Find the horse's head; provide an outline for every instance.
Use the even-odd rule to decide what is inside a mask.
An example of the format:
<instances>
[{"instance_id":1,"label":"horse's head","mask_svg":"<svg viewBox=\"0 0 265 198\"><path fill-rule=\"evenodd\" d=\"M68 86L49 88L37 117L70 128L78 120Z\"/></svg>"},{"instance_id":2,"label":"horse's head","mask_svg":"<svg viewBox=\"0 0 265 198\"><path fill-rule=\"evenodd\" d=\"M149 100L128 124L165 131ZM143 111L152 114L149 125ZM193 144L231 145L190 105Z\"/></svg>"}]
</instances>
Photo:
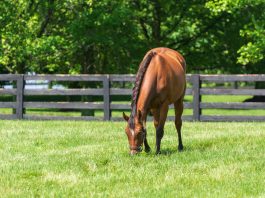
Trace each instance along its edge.
<instances>
[{"instance_id":1,"label":"horse's head","mask_svg":"<svg viewBox=\"0 0 265 198\"><path fill-rule=\"evenodd\" d=\"M139 111L138 111L136 116L134 117L130 116L129 118L125 113L123 113L123 117L124 119L127 123L127 125L125 129L125 132L128 138L129 146L130 150L130 154L133 155L138 153L142 151L142 146L146 135L146 131L143 125L141 112Z\"/></svg>"}]
</instances>

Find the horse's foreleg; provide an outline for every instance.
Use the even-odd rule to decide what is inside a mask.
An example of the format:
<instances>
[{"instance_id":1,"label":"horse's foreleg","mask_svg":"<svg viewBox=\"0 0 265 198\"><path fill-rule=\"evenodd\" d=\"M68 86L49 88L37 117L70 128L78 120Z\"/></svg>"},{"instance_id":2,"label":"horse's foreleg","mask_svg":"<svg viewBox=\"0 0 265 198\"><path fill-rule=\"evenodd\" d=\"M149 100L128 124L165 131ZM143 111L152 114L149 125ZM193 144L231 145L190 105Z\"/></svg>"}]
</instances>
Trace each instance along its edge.
<instances>
[{"instance_id":1,"label":"horse's foreleg","mask_svg":"<svg viewBox=\"0 0 265 198\"><path fill-rule=\"evenodd\" d=\"M159 113L160 115L159 109L151 109L151 114L152 114L154 119L154 123L155 129L157 129L159 122ZM151 149L147 141L147 138L145 138L144 142L145 148L145 152L150 152Z\"/></svg>"},{"instance_id":2,"label":"horse's foreleg","mask_svg":"<svg viewBox=\"0 0 265 198\"><path fill-rule=\"evenodd\" d=\"M145 130L144 145L144 149L146 153L150 152L151 150L151 149L148 143L147 138L146 123L146 115L145 115L144 119L143 123L144 121L143 125Z\"/></svg>"},{"instance_id":3,"label":"horse's foreleg","mask_svg":"<svg viewBox=\"0 0 265 198\"><path fill-rule=\"evenodd\" d=\"M151 113L152 113L154 120L153 118L154 124L155 129L157 129L159 122L159 117L160 113L159 109L151 109Z\"/></svg>"},{"instance_id":4,"label":"horse's foreleg","mask_svg":"<svg viewBox=\"0 0 265 198\"><path fill-rule=\"evenodd\" d=\"M164 126L167 116L168 108L168 104L164 103L161 107L159 113L159 120L156 130L156 154L159 154L160 153L160 149L161 141L163 137L164 133Z\"/></svg>"},{"instance_id":5,"label":"horse's foreleg","mask_svg":"<svg viewBox=\"0 0 265 198\"><path fill-rule=\"evenodd\" d=\"M145 152L147 153L151 151L151 149L148 143L147 138L146 136L144 140ZM146 135L147 137L147 134Z\"/></svg>"},{"instance_id":6,"label":"horse's foreleg","mask_svg":"<svg viewBox=\"0 0 265 198\"><path fill-rule=\"evenodd\" d=\"M182 121L181 117L183 112L183 99L181 99L179 100L174 103L175 113L175 126L177 130L179 144L178 146L178 150L181 151L183 150L183 147L181 133Z\"/></svg>"}]
</instances>

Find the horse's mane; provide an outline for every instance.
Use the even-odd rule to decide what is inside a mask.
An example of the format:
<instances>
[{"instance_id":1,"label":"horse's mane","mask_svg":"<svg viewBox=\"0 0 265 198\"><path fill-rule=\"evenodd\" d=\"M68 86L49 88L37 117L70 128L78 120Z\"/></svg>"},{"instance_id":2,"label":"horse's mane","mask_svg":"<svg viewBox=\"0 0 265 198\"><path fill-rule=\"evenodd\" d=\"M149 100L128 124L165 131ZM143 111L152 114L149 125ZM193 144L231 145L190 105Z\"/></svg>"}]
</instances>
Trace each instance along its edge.
<instances>
[{"instance_id":1,"label":"horse's mane","mask_svg":"<svg viewBox=\"0 0 265 198\"><path fill-rule=\"evenodd\" d=\"M133 88L132 99L131 106L132 112L131 110L130 120L129 122L130 128L134 128L134 118L137 112L137 103L139 95L142 82L145 75L145 73L153 57L156 53L151 51L146 57L146 58L141 61L143 62L141 62L137 73L136 78L135 84Z\"/></svg>"}]
</instances>

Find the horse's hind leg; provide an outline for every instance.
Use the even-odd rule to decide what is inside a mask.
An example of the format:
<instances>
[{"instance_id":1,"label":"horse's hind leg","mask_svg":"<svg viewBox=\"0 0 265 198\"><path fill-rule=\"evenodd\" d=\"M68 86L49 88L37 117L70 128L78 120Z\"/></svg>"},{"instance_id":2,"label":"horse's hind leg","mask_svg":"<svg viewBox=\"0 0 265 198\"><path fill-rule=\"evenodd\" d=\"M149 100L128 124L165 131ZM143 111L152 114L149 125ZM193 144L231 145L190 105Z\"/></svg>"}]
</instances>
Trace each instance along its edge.
<instances>
[{"instance_id":1,"label":"horse's hind leg","mask_svg":"<svg viewBox=\"0 0 265 198\"><path fill-rule=\"evenodd\" d=\"M182 121L181 117L183 112L183 98L180 99L174 103L175 113L175 126L177 130L179 144L178 146L178 150L181 151L183 150L183 147L181 133Z\"/></svg>"},{"instance_id":2,"label":"horse's hind leg","mask_svg":"<svg viewBox=\"0 0 265 198\"><path fill-rule=\"evenodd\" d=\"M161 141L163 137L164 133L164 126L167 116L168 108L168 104L164 103L161 107L159 113L159 122L156 129L156 154L159 154L160 153L160 149Z\"/></svg>"}]
</instances>

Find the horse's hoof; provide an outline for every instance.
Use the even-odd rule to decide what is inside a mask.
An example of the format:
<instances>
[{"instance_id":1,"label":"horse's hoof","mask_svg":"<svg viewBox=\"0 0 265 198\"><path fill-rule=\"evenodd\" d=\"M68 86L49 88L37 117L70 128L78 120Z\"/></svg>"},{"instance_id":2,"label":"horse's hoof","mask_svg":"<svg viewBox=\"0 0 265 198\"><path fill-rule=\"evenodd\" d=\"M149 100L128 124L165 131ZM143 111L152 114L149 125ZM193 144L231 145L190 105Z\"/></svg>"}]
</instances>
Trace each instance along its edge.
<instances>
[{"instance_id":1,"label":"horse's hoof","mask_svg":"<svg viewBox=\"0 0 265 198\"><path fill-rule=\"evenodd\" d=\"M161 151L156 151L156 155L160 155L161 153Z\"/></svg>"},{"instance_id":2,"label":"horse's hoof","mask_svg":"<svg viewBox=\"0 0 265 198\"><path fill-rule=\"evenodd\" d=\"M150 149L152 148L148 147L146 149L145 147L145 152L148 153L152 150Z\"/></svg>"},{"instance_id":3,"label":"horse's hoof","mask_svg":"<svg viewBox=\"0 0 265 198\"><path fill-rule=\"evenodd\" d=\"M184 148L182 144L181 146L178 146L178 151L181 152L182 152Z\"/></svg>"}]
</instances>

